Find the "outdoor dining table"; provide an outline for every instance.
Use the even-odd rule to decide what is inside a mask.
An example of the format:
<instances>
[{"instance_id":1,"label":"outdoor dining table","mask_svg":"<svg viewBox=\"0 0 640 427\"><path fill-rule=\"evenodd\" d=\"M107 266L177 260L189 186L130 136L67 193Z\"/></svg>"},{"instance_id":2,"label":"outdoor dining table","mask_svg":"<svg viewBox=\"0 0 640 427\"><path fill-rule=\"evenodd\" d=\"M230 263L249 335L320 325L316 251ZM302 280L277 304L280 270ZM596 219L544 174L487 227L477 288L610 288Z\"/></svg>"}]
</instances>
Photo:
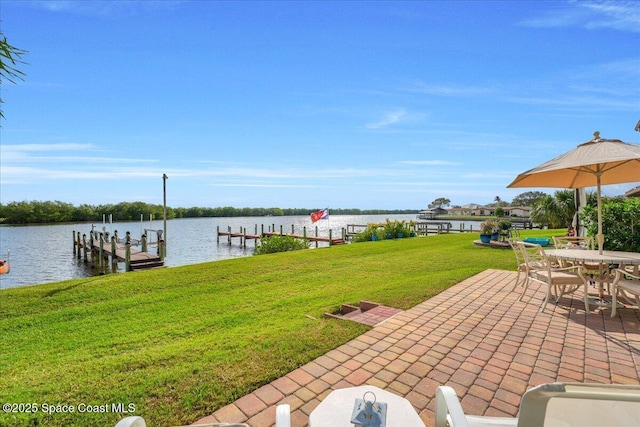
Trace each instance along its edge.
<instances>
[{"instance_id":1,"label":"outdoor dining table","mask_svg":"<svg viewBox=\"0 0 640 427\"><path fill-rule=\"evenodd\" d=\"M599 286L599 297L593 304L603 306L611 306L611 302L603 300L603 285L606 280L604 276L604 271L609 269L609 265L614 264L620 267L629 266L636 266L640 265L640 253L619 251L602 251L602 254L597 250L571 249L544 249L547 256L554 259L567 261L582 265L588 264L595 265L599 265L600 273L597 279Z\"/></svg>"},{"instance_id":2,"label":"outdoor dining table","mask_svg":"<svg viewBox=\"0 0 640 427\"><path fill-rule=\"evenodd\" d=\"M350 420L352 415L356 398L363 398L364 394L368 392L374 394L377 402L383 402L387 404L387 413L386 426L391 427L426 427L411 404L407 399L371 385L362 386L346 388L332 391L311 413L309 419L309 427L354 427Z\"/></svg>"}]
</instances>

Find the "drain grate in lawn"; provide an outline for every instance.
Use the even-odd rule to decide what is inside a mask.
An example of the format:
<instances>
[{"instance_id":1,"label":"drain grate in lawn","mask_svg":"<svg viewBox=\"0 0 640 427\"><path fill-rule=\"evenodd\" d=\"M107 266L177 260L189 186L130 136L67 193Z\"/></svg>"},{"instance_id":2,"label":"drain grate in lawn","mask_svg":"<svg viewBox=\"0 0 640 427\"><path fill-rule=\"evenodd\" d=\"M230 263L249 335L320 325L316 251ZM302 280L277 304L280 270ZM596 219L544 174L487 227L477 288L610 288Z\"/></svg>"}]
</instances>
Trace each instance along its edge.
<instances>
[{"instance_id":1,"label":"drain grate in lawn","mask_svg":"<svg viewBox=\"0 0 640 427\"><path fill-rule=\"evenodd\" d=\"M338 313L325 313L324 317L329 318L344 319L371 326L377 325L403 311L403 310L391 307L384 306L370 301L361 301L358 306L343 304Z\"/></svg>"}]
</instances>

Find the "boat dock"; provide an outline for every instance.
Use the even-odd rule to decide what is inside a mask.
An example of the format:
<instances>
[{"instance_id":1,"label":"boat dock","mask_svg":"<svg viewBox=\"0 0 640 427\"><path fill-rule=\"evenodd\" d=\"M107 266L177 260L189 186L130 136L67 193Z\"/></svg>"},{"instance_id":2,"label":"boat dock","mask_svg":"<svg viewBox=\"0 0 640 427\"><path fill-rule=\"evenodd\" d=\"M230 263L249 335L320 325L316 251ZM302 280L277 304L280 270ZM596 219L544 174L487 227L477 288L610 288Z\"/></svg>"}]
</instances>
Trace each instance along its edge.
<instances>
[{"instance_id":1,"label":"boat dock","mask_svg":"<svg viewBox=\"0 0 640 427\"><path fill-rule=\"evenodd\" d=\"M468 230L464 228L464 224L461 224L459 229L454 228L450 222L444 221L414 221L410 226L417 236L422 236L459 232L468 232L472 231L472 224ZM365 230L371 226L370 224L348 224L346 231L347 238L350 239L359 233ZM385 224L379 224L379 228L383 228Z\"/></svg>"},{"instance_id":2,"label":"boat dock","mask_svg":"<svg viewBox=\"0 0 640 427\"><path fill-rule=\"evenodd\" d=\"M139 241L132 240L129 231L124 239L118 241L117 230L110 238L109 233L94 231L90 232L88 241L86 235L73 231L73 239L74 254L79 259L84 258L85 263L89 261L89 255L93 265L97 267L101 273L106 272L107 265L111 264L112 270L117 271L117 262L125 262L125 271L133 271L163 267L165 248L163 240L158 240L155 244L157 248L157 254L153 254L147 251L148 247L155 243L147 241L147 237L144 233ZM131 246L141 244L142 250L137 250Z\"/></svg>"},{"instance_id":3,"label":"boat dock","mask_svg":"<svg viewBox=\"0 0 640 427\"><path fill-rule=\"evenodd\" d=\"M278 236L286 236L309 241L315 243L317 248L319 243L328 243L329 246L344 244L346 243L346 231L342 229L341 238L334 238L332 230L328 230L328 236L320 236L317 226L313 233L309 233L306 227L303 226L302 233L296 233L293 224L290 233L284 231L281 225L279 231L275 231L275 226L269 227L265 232L263 224L259 233L256 225L253 233L248 233L246 227L241 227L239 231L234 232L231 227L227 227L227 231L221 231L218 225L216 240L220 244L220 236L227 237L227 243L231 246L233 238L239 238L241 246L246 247L247 240L253 240L255 245L257 245L257 241L263 237Z\"/></svg>"}]
</instances>

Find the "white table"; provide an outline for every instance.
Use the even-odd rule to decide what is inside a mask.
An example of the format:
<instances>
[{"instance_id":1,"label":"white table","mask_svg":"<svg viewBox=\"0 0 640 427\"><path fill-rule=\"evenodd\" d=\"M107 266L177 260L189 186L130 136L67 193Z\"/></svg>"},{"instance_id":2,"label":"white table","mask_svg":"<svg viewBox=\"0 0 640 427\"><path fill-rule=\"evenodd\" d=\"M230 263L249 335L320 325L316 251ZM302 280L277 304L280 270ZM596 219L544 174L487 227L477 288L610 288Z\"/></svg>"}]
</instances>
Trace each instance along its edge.
<instances>
[{"instance_id":1,"label":"white table","mask_svg":"<svg viewBox=\"0 0 640 427\"><path fill-rule=\"evenodd\" d=\"M387 403L387 412L386 427L426 427L409 401L399 396L374 386L364 386L341 389L333 391L311 412L309 419L309 427L354 427L354 425L350 422L356 398L362 399L365 392L374 392L377 402ZM372 397L368 394L367 401Z\"/></svg>"},{"instance_id":2,"label":"white table","mask_svg":"<svg viewBox=\"0 0 640 427\"><path fill-rule=\"evenodd\" d=\"M640 253L616 251L603 251L601 255L598 250L568 249L545 249L545 252L549 257L559 259L581 263L611 264L634 265L640 265Z\"/></svg>"},{"instance_id":3,"label":"white table","mask_svg":"<svg viewBox=\"0 0 640 427\"><path fill-rule=\"evenodd\" d=\"M551 258L568 261L582 265L587 264L598 264L600 267L600 277L598 278L599 286L599 299L593 303L600 306L611 306L611 301L603 301L603 284L605 280L603 276L603 271L610 264L617 264L621 266L629 266L640 265L640 253L617 251L604 251L600 254L598 250L568 249L545 249L544 252Z\"/></svg>"}]
</instances>

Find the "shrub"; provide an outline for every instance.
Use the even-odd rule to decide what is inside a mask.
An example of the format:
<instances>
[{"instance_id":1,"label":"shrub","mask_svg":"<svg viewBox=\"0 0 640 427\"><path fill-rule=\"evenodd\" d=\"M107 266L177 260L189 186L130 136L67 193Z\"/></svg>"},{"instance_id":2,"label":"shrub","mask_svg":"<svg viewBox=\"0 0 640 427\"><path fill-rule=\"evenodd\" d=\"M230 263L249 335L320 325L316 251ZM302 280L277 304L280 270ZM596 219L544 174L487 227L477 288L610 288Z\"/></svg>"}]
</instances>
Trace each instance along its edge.
<instances>
[{"instance_id":1,"label":"shrub","mask_svg":"<svg viewBox=\"0 0 640 427\"><path fill-rule=\"evenodd\" d=\"M353 239L353 243L370 241L374 240L373 236L376 236L378 240L384 239L384 234L381 229L382 225L375 223L368 223L366 229L356 234Z\"/></svg>"},{"instance_id":2,"label":"shrub","mask_svg":"<svg viewBox=\"0 0 640 427\"><path fill-rule=\"evenodd\" d=\"M254 255L258 255L281 252L291 251L305 249L309 249L309 244L308 240L297 239L290 236L276 236L262 237L259 245L256 249Z\"/></svg>"},{"instance_id":3,"label":"shrub","mask_svg":"<svg viewBox=\"0 0 640 427\"><path fill-rule=\"evenodd\" d=\"M507 230L511 228L512 226L512 225L511 221L504 219L498 221L497 226L502 230Z\"/></svg>"},{"instance_id":4,"label":"shrub","mask_svg":"<svg viewBox=\"0 0 640 427\"><path fill-rule=\"evenodd\" d=\"M412 222L401 221L397 220L392 222L388 218L384 224L378 224L370 223L365 230L359 233L353 238L353 242L365 242L374 240L374 236L376 236L377 240L390 239L394 239L399 238L400 234L404 238L412 237L414 223Z\"/></svg>"},{"instance_id":5,"label":"shrub","mask_svg":"<svg viewBox=\"0 0 640 427\"><path fill-rule=\"evenodd\" d=\"M397 220L392 222L387 219L384 225L384 233L386 237L392 239L399 238L400 236L405 237L410 237L411 229L410 225L405 221L401 221Z\"/></svg>"},{"instance_id":6,"label":"shrub","mask_svg":"<svg viewBox=\"0 0 640 427\"><path fill-rule=\"evenodd\" d=\"M603 233L605 235L604 248L607 250L612 250L636 252L640 252L640 199L636 198L628 198L624 199L614 199L607 201L603 201L602 207ZM587 228L588 235L595 236L598 228L597 217L597 207L593 206L585 206L581 216Z\"/></svg>"}]
</instances>

